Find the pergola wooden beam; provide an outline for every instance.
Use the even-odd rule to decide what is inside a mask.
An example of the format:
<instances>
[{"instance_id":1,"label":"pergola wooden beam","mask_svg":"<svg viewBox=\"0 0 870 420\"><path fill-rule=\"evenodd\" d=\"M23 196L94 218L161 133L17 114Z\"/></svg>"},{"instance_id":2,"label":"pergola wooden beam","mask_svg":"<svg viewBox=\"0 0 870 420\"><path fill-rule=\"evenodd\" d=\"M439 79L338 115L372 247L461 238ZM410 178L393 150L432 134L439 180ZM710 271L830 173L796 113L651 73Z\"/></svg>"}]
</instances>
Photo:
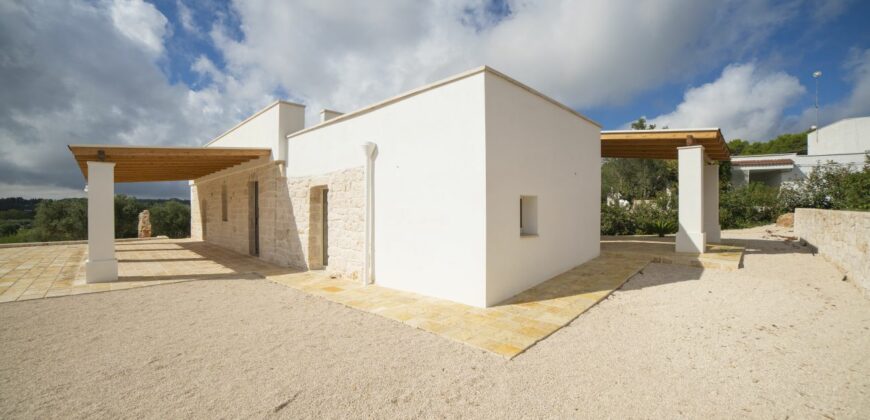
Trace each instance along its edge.
<instances>
[{"instance_id":1,"label":"pergola wooden beam","mask_svg":"<svg viewBox=\"0 0 870 420\"><path fill-rule=\"evenodd\" d=\"M730 154L721 132L718 128L707 129L651 130L617 131L603 131L601 135L602 157L609 158L638 158L661 159L677 159L677 148L693 144L704 146L705 153L710 160L721 161L730 161Z\"/></svg>"},{"instance_id":2,"label":"pergola wooden beam","mask_svg":"<svg viewBox=\"0 0 870 420\"><path fill-rule=\"evenodd\" d=\"M114 162L114 182L144 182L193 180L249 161L271 156L271 150L266 148L220 148L152 147L101 145L68 145L86 181L88 177L87 162Z\"/></svg>"}]
</instances>

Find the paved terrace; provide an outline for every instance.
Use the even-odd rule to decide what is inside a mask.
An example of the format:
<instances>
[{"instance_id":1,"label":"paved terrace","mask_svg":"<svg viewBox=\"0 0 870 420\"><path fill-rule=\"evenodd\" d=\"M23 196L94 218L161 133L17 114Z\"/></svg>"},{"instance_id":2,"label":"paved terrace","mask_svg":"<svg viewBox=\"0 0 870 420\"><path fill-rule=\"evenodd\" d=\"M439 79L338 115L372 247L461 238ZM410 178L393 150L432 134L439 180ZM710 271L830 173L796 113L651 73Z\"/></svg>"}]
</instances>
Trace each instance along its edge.
<instances>
[{"instance_id":1,"label":"paved terrace","mask_svg":"<svg viewBox=\"0 0 870 420\"><path fill-rule=\"evenodd\" d=\"M0 248L0 302L7 302L128 289L197 280L246 279L265 279L357 309L372 313L509 358L514 357L567 324L610 294L652 261L718 268L737 267L742 257L742 248L724 246L703 258L673 252L673 238L658 239L610 238L602 243L602 256L557 276L494 307L484 309L372 285L363 288L358 282L331 278L320 271L301 272L275 265L198 241L161 239L116 243L119 267L119 281L110 283L88 284L84 280L85 244Z\"/></svg>"}]
</instances>

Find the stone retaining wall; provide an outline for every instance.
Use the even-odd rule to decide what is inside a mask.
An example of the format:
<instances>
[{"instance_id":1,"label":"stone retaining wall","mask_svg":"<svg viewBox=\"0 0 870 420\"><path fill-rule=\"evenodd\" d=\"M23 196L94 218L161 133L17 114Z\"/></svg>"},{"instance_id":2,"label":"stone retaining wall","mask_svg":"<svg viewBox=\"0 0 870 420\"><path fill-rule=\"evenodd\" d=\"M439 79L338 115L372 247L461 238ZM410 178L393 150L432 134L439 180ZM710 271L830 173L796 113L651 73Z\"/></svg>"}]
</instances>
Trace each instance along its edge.
<instances>
[{"instance_id":1,"label":"stone retaining wall","mask_svg":"<svg viewBox=\"0 0 870 420\"><path fill-rule=\"evenodd\" d=\"M794 223L795 233L803 240L817 249L820 254L839 268L856 284L863 288L865 295L870 294L870 212L845 211L812 209L796 209Z\"/></svg>"}]
</instances>

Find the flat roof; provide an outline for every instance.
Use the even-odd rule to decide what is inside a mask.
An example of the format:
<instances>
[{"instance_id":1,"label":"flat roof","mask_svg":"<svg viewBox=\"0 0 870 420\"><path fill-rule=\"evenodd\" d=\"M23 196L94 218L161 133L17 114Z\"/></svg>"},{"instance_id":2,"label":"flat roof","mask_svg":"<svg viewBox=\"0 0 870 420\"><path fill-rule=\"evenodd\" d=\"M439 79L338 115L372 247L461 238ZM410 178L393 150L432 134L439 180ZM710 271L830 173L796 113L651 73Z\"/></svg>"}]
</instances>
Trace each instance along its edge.
<instances>
[{"instance_id":1,"label":"flat roof","mask_svg":"<svg viewBox=\"0 0 870 420\"><path fill-rule=\"evenodd\" d=\"M601 131L602 158L637 158L660 159L677 159L678 148L691 145L699 145L704 146L706 155L712 160L719 161L730 161L730 154L720 129L716 128L689 128L685 129L629 130Z\"/></svg>"},{"instance_id":2,"label":"flat roof","mask_svg":"<svg viewBox=\"0 0 870 420\"><path fill-rule=\"evenodd\" d=\"M114 181L119 183L130 182L182 181L193 180L242 163L271 155L271 148L251 148L217 147L208 148L196 147L152 147L109 145L68 145L84 177L88 179L87 161L115 162Z\"/></svg>"},{"instance_id":3,"label":"flat roof","mask_svg":"<svg viewBox=\"0 0 870 420\"><path fill-rule=\"evenodd\" d=\"M457 81L482 73L488 73L499 77L525 90L530 93L543 99L560 108L600 128L600 124L550 97L488 66L484 65L430 84L419 87L385 100L345 114L336 117L296 132L291 133L286 136L289 139L318 129L363 115L400 101Z\"/></svg>"}]
</instances>

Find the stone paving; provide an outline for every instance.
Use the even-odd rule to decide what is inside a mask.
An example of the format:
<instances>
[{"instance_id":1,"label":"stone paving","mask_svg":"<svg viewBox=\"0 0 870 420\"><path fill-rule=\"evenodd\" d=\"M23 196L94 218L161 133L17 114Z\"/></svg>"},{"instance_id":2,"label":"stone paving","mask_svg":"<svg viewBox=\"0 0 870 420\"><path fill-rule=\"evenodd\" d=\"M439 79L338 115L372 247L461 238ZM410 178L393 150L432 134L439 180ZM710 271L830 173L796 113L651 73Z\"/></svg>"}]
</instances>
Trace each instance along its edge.
<instances>
[{"instance_id":1,"label":"stone paving","mask_svg":"<svg viewBox=\"0 0 870 420\"><path fill-rule=\"evenodd\" d=\"M602 256L557 276L494 307L480 308L373 285L363 286L361 282L331 278L321 271L315 271L267 276L269 280L357 309L373 313L510 359L561 328L606 297L649 263L649 259L641 257L624 257Z\"/></svg>"},{"instance_id":2,"label":"stone paving","mask_svg":"<svg viewBox=\"0 0 870 420\"><path fill-rule=\"evenodd\" d=\"M119 280L111 283L88 284L83 280L87 247L83 244L0 248L0 302L7 302L118 290L195 280L211 280L247 278L268 280L357 309L376 314L508 358L512 358L564 326L606 297L651 262L668 262L714 268L736 268L742 256L742 248L714 245L711 253L702 256L674 254L672 242L645 238L623 238L617 241L602 239L602 256L557 276L496 306L484 309L374 285L362 286L360 282L331 277L321 270L303 272L278 266L213 245L189 239L174 240L168 239L116 242L116 253L119 265Z\"/></svg>"},{"instance_id":3,"label":"stone paving","mask_svg":"<svg viewBox=\"0 0 870 420\"><path fill-rule=\"evenodd\" d=\"M262 273L287 272L291 271L261 261L254 258L192 240L155 239L155 240L116 242L116 256L118 260L119 278L117 282L88 284L84 280L87 249L86 244L73 244L0 248L0 303L6 302L119 290L194 280L230 278L262 278Z\"/></svg>"},{"instance_id":4,"label":"stone paving","mask_svg":"<svg viewBox=\"0 0 870 420\"><path fill-rule=\"evenodd\" d=\"M675 252L674 236L661 237L653 236L639 236L602 236L601 241L601 251L603 255L620 256L641 256L657 263L684 265L703 268L725 270L736 270L741 267L744 248L732 245L707 243L706 252L702 254L684 253Z\"/></svg>"}]
</instances>

